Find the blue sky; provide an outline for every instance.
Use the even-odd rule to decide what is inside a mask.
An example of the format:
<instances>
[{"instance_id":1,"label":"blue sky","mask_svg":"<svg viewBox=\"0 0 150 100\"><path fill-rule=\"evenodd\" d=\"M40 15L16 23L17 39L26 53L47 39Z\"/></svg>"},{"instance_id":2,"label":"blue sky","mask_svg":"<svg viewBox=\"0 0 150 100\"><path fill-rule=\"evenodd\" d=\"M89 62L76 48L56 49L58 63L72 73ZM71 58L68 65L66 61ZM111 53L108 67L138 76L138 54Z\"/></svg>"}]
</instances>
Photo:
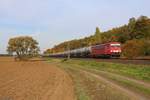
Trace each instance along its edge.
<instances>
[{"instance_id":1,"label":"blue sky","mask_svg":"<svg viewBox=\"0 0 150 100\"><path fill-rule=\"evenodd\" d=\"M32 36L36 39L37 39L40 44L40 47L42 51L48 48L52 47L57 44L64 41L77 38L80 38L94 34L95 29L97 26L102 30L100 31L105 31L118 26L128 23L128 19L132 17L139 17L140 15L144 15L150 17L150 0L0 0L0 53L5 53L5 52L9 38L17 36L26 35Z\"/></svg>"}]
</instances>

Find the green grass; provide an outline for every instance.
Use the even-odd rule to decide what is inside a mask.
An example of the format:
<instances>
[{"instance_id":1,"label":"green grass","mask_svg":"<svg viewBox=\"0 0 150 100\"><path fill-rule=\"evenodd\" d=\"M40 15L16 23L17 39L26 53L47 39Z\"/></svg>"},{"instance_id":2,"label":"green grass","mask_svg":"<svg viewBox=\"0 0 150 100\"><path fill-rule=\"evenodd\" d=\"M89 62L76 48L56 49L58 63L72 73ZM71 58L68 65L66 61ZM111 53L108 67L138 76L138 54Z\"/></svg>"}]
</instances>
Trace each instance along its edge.
<instances>
[{"instance_id":1,"label":"green grass","mask_svg":"<svg viewBox=\"0 0 150 100\"><path fill-rule=\"evenodd\" d=\"M81 84L81 80L75 76L74 75L74 79L76 90L75 88L77 96L77 100L91 100L86 91ZM78 77L80 77L79 75Z\"/></svg>"},{"instance_id":2,"label":"green grass","mask_svg":"<svg viewBox=\"0 0 150 100\"><path fill-rule=\"evenodd\" d=\"M62 65L62 62L59 66L59 67L64 69L65 71L69 73L73 80L75 84L75 88L76 92L77 100L101 100L99 99L104 100L129 100L129 98L122 93L121 93L118 91L117 91L104 82L103 82L99 80L98 80L92 76L88 75L85 74L79 71L78 69L74 68L74 66L65 64L63 63Z\"/></svg>"},{"instance_id":3,"label":"green grass","mask_svg":"<svg viewBox=\"0 0 150 100\"><path fill-rule=\"evenodd\" d=\"M118 84L124 87L132 90L138 92L136 93L141 93L146 96L148 97L150 93L150 88L148 88L140 84L138 84L130 80L128 80L118 77L112 76L114 75L108 75L110 74L106 75L108 74L102 74L101 72L101 76L102 76L117 83Z\"/></svg>"},{"instance_id":4,"label":"green grass","mask_svg":"<svg viewBox=\"0 0 150 100\"><path fill-rule=\"evenodd\" d=\"M68 74L69 72L69 74L72 78L74 82L75 87L75 91L77 98L77 100L91 100L88 94L87 93L86 89L85 89L83 84L82 83L82 78L81 78L79 73L74 70L69 68L66 66L62 64L60 65L61 64L57 65L61 68L63 68ZM55 61L59 61L57 60L52 60Z\"/></svg>"},{"instance_id":5,"label":"green grass","mask_svg":"<svg viewBox=\"0 0 150 100\"><path fill-rule=\"evenodd\" d=\"M83 68L87 68L92 69L101 70L114 73L130 77L132 78L139 79L141 80L150 82L150 65L140 65L126 64L112 63L108 62L110 63L106 62L98 62L91 60L93 61L77 60L70 60L64 63L70 64L74 64L82 66Z\"/></svg>"},{"instance_id":6,"label":"green grass","mask_svg":"<svg viewBox=\"0 0 150 100\"><path fill-rule=\"evenodd\" d=\"M118 77L115 76L107 73L107 75L105 72L105 74L101 72L98 72L94 70L89 70L88 68L84 68L80 65L78 65L72 64L72 67L77 68L81 68L83 70L91 71L91 72L106 78L113 81L122 86L129 89L138 93L141 93L147 97L149 97L150 92L150 88L148 88L140 84L138 84L130 80L127 80L118 76Z\"/></svg>"},{"instance_id":7,"label":"green grass","mask_svg":"<svg viewBox=\"0 0 150 100\"><path fill-rule=\"evenodd\" d=\"M150 92L150 88L145 87L130 80L127 80L122 78L107 74L105 74L94 72L94 70L108 72L116 74L116 75L119 74L119 75L127 77L144 81L150 82L150 66L148 65L140 65L126 64L122 64L106 62L97 62L93 60L92 61L88 60L73 60L75 59L64 61L61 59L51 59L50 62L59 62L60 65L66 66L70 66L69 70L71 68L77 69L78 68L85 70L90 70L94 73L97 74L117 83L117 84L129 89L130 90L134 91L138 93L140 93L146 96L147 97L149 97ZM77 91L78 99L79 100L90 100L83 87L84 86L81 86L80 78L81 76L79 75L77 76L73 76L75 80L76 86L75 86ZM74 75L75 71L73 73L73 70L70 74Z\"/></svg>"}]
</instances>

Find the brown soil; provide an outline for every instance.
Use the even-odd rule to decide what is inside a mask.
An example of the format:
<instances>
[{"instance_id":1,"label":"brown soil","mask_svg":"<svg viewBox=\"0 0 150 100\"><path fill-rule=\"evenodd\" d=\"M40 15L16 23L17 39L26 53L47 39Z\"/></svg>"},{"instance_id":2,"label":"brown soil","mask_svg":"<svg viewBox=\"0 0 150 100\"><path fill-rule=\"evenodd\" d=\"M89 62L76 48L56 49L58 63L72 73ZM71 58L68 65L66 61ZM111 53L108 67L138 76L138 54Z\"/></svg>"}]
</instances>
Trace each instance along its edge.
<instances>
[{"instance_id":1,"label":"brown soil","mask_svg":"<svg viewBox=\"0 0 150 100\"><path fill-rule=\"evenodd\" d=\"M71 79L68 74L67 74L63 71L55 66L55 65L47 63L43 61L35 60L37 61L23 62L15 62L12 58L4 57L0 57L0 100L75 100L73 83Z\"/></svg>"}]
</instances>

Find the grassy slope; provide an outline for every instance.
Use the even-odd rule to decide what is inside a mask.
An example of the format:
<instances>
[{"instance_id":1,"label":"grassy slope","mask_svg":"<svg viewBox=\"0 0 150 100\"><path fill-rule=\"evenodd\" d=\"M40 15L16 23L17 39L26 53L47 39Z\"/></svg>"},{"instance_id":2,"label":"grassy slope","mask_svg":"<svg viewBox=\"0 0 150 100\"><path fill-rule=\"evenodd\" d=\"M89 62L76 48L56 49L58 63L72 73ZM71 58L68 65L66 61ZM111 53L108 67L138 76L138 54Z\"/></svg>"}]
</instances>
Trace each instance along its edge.
<instances>
[{"instance_id":1,"label":"grassy slope","mask_svg":"<svg viewBox=\"0 0 150 100\"><path fill-rule=\"evenodd\" d=\"M122 93L121 93L114 88L110 87L108 83L107 85L105 82L98 80L95 78L91 76L85 74L74 68L72 67L74 66L69 66L65 64L61 65L59 65L59 66L67 71L73 79L75 84L75 88L77 96L77 99L80 100L130 100L129 98Z\"/></svg>"},{"instance_id":2,"label":"grassy slope","mask_svg":"<svg viewBox=\"0 0 150 100\"><path fill-rule=\"evenodd\" d=\"M81 79L84 78L80 76L82 76L81 73L79 73L76 71L72 69L68 68L65 67L61 65L60 67L64 69L65 71L69 73L69 74L72 78L75 84L75 91L77 96L77 100L91 100L87 93L86 89L85 89L83 80Z\"/></svg>"},{"instance_id":3,"label":"grassy slope","mask_svg":"<svg viewBox=\"0 0 150 100\"><path fill-rule=\"evenodd\" d=\"M65 63L70 64L74 64L82 66L83 68L94 69L101 70L109 72L118 74L133 78L145 81L150 82L150 66L148 65L141 65L125 64L119 64L115 63L101 62L91 61L75 60L71 60Z\"/></svg>"},{"instance_id":4,"label":"grassy slope","mask_svg":"<svg viewBox=\"0 0 150 100\"><path fill-rule=\"evenodd\" d=\"M150 66L140 65L135 65L129 64L131 65L122 64L110 63L91 61L74 60L70 60L70 61L64 63L75 65L73 66L76 67L85 69L89 69L87 70L92 69L90 70L95 69L100 71L104 71L113 73L121 75L127 77L140 80L145 81L149 83L150 81ZM135 92L143 95L149 98L150 98L150 88L144 86L139 84L136 84L135 82L118 77L106 74L99 73L97 74L99 74L104 77L115 82L120 85L131 90ZM97 73L97 72L95 72L93 73Z\"/></svg>"},{"instance_id":5,"label":"grassy slope","mask_svg":"<svg viewBox=\"0 0 150 100\"><path fill-rule=\"evenodd\" d=\"M74 83L76 83L78 98L79 96L78 100L90 100L88 96L89 95L86 95L87 92L90 87L87 88L87 90L85 90L85 86L80 84L86 84L83 82L80 81L86 78L82 75L75 73L78 71L73 71L73 69L79 68L87 70L93 70L104 71L113 73L118 74L123 76L140 80L148 82L150 82L150 66L140 65L127 65L123 64L109 63L102 62L79 60L68 60L70 61L62 62L61 63L61 67L63 64L63 68L67 69L70 74L76 82ZM150 89L138 84L136 84L133 82L132 81L123 79L119 77L116 77L112 75L99 73L92 71L94 73L99 74L104 77L115 82L120 85L131 90L141 94L149 97L150 91ZM60 61L59 59L55 59L56 62ZM88 80L89 85L90 84L90 80ZM95 82L95 84L98 83L100 82ZM108 95L108 90L106 94ZM117 94L115 94L117 97L118 98ZM122 99L124 98L120 98L118 99ZM68 66L70 67L65 67ZM92 86L94 86L93 84ZM105 100L104 98L103 100Z\"/></svg>"}]
</instances>

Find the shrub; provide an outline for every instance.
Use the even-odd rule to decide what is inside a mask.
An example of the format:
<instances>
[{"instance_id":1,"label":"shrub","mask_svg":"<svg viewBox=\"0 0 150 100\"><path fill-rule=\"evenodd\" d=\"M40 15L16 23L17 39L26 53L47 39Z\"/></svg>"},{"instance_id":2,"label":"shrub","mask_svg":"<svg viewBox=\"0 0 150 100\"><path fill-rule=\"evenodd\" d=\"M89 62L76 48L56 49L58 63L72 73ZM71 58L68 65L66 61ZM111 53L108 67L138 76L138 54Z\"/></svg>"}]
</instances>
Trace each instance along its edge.
<instances>
[{"instance_id":1,"label":"shrub","mask_svg":"<svg viewBox=\"0 0 150 100\"><path fill-rule=\"evenodd\" d=\"M141 40L140 40L134 39L136 40L132 40L128 41L124 44L122 48L123 52L123 56L127 57L128 58L132 59L139 56L143 56L144 54L144 42Z\"/></svg>"}]
</instances>

